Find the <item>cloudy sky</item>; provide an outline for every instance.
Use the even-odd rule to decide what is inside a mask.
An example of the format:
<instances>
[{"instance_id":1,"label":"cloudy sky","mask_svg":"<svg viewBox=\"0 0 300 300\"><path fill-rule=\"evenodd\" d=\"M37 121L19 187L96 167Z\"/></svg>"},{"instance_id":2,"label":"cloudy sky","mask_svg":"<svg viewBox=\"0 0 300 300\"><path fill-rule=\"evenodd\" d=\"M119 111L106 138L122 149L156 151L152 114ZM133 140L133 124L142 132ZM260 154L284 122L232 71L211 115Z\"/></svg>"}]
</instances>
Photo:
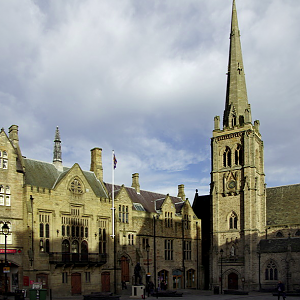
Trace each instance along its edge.
<instances>
[{"instance_id":1,"label":"cloudy sky","mask_svg":"<svg viewBox=\"0 0 300 300\"><path fill-rule=\"evenodd\" d=\"M90 149L100 146L103 150L104 180L111 183L111 150L115 150L118 161L115 177L116 184L131 185L131 174L136 172L140 174L141 189L177 195L177 184L184 184L187 198L192 202L196 188L201 195L209 193L210 171L210 139L212 135L214 115L223 115L225 96L232 0L21 0L0 0L0 82L1 126L7 132L10 125L15 124L19 126L19 135L22 154L29 158L52 162L53 143L56 125L60 128L64 165L71 166L77 161L85 171L90 168ZM262 137L264 142L266 183L268 187L300 182L299 130L300 120L300 0L237 0L237 7L249 101L252 108L252 118L260 120Z\"/></svg>"}]
</instances>

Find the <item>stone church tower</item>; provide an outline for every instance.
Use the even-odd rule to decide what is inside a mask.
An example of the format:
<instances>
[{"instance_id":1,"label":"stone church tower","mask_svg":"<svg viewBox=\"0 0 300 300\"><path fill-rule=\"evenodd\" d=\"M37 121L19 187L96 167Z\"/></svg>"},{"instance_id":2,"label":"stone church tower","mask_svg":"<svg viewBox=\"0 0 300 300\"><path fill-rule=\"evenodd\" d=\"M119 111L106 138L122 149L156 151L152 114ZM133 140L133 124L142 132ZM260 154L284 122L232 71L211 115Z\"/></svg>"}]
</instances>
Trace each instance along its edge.
<instances>
[{"instance_id":1,"label":"stone church tower","mask_svg":"<svg viewBox=\"0 0 300 300\"><path fill-rule=\"evenodd\" d=\"M259 120L252 123L250 106L248 102L240 39L235 0L233 1L231 27L226 100L223 118L223 127L220 129L220 116L215 116L213 135L211 142L212 167L211 178L211 216L212 220L211 227L211 242L210 281L213 286L217 285L224 289L255 289L258 281L258 268L257 245L265 230L266 214L266 203L263 144L259 130Z\"/></svg>"}]
</instances>

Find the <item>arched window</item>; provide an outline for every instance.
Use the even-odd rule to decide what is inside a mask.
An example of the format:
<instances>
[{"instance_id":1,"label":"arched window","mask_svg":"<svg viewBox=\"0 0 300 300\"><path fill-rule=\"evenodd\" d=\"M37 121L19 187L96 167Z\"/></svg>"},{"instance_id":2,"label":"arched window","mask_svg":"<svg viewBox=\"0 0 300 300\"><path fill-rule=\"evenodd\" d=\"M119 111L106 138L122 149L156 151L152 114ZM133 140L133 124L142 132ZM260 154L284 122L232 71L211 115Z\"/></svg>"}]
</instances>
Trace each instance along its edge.
<instances>
[{"instance_id":1,"label":"arched window","mask_svg":"<svg viewBox=\"0 0 300 300\"><path fill-rule=\"evenodd\" d=\"M268 264L265 270L265 280L278 280L278 272L275 262L271 260Z\"/></svg>"},{"instance_id":2,"label":"arched window","mask_svg":"<svg viewBox=\"0 0 300 300\"><path fill-rule=\"evenodd\" d=\"M279 230L276 234L276 238L283 238L283 233L280 231Z\"/></svg>"},{"instance_id":3,"label":"arched window","mask_svg":"<svg viewBox=\"0 0 300 300\"><path fill-rule=\"evenodd\" d=\"M48 222L45 226L45 237L48 238L49 238L50 234L50 228Z\"/></svg>"},{"instance_id":4,"label":"arched window","mask_svg":"<svg viewBox=\"0 0 300 300\"><path fill-rule=\"evenodd\" d=\"M236 126L237 122L237 118L235 114L232 114L232 127Z\"/></svg>"},{"instance_id":5,"label":"arched window","mask_svg":"<svg viewBox=\"0 0 300 300\"><path fill-rule=\"evenodd\" d=\"M63 240L62 245L62 260L65 261L70 261L70 244L68 240Z\"/></svg>"},{"instance_id":6,"label":"arched window","mask_svg":"<svg viewBox=\"0 0 300 300\"><path fill-rule=\"evenodd\" d=\"M229 217L229 229L237 229L237 215L233 212L232 212Z\"/></svg>"},{"instance_id":7,"label":"arched window","mask_svg":"<svg viewBox=\"0 0 300 300\"><path fill-rule=\"evenodd\" d=\"M42 223L40 223L40 237L44 237L44 224Z\"/></svg>"},{"instance_id":8,"label":"arched window","mask_svg":"<svg viewBox=\"0 0 300 300\"><path fill-rule=\"evenodd\" d=\"M223 154L223 166L226 167L231 167L231 151L229 147L226 147L226 148Z\"/></svg>"},{"instance_id":9,"label":"arched window","mask_svg":"<svg viewBox=\"0 0 300 300\"><path fill-rule=\"evenodd\" d=\"M88 261L88 245L86 241L83 241L81 244L81 261Z\"/></svg>"},{"instance_id":10,"label":"arched window","mask_svg":"<svg viewBox=\"0 0 300 300\"><path fill-rule=\"evenodd\" d=\"M72 256L72 260L75 261L79 261L79 245L78 241L74 240L73 241L71 247Z\"/></svg>"},{"instance_id":11,"label":"arched window","mask_svg":"<svg viewBox=\"0 0 300 300\"><path fill-rule=\"evenodd\" d=\"M235 151L235 165L242 165L243 163L243 156L242 149L241 145L238 145Z\"/></svg>"},{"instance_id":12,"label":"arched window","mask_svg":"<svg viewBox=\"0 0 300 300\"><path fill-rule=\"evenodd\" d=\"M300 230L298 229L295 234L295 236L300 236Z\"/></svg>"}]
</instances>

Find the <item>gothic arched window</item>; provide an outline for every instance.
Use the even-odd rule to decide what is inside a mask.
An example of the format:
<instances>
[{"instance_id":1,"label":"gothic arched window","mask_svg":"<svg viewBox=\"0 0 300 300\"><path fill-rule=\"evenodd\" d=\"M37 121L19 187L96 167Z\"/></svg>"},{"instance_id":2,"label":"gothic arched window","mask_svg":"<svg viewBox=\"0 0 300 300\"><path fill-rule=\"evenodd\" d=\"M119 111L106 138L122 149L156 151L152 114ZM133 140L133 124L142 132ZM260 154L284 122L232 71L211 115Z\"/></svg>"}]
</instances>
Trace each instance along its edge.
<instances>
[{"instance_id":1,"label":"gothic arched window","mask_svg":"<svg viewBox=\"0 0 300 300\"><path fill-rule=\"evenodd\" d=\"M229 147L226 147L226 148L223 154L223 166L226 167L231 167L231 151Z\"/></svg>"},{"instance_id":2,"label":"gothic arched window","mask_svg":"<svg viewBox=\"0 0 300 300\"><path fill-rule=\"evenodd\" d=\"M237 215L233 212L232 212L229 217L229 229L237 229Z\"/></svg>"},{"instance_id":3,"label":"gothic arched window","mask_svg":"<svg viewBox=\"0 0 300 300\"><path fill-rule=\"evenodd\" d=\"M241 145L238 145L235 151L235 165L242 165L243 163L243 156L242 149Z\"/></svg>"},{"instance_id":4,"label":"gothic arched window","mask_svg":"<svg viewBox=\"0 0 300 300\"><path fill-rule=\"evenodd\" d=\"M268 264L265 270L265 280L278 280L278 272L275 262L271 260Z\"/></svg>"},{"instance_id":5,"label":"gothic arched window","mask_svg":"<svg viewBox=\"0 0 300 300\"><path fill-rule=\"evenodd\" d=\"M276 238L283 238L283 235L281 231L278 231L276 235Z\"/></svg>"}]
</instances>

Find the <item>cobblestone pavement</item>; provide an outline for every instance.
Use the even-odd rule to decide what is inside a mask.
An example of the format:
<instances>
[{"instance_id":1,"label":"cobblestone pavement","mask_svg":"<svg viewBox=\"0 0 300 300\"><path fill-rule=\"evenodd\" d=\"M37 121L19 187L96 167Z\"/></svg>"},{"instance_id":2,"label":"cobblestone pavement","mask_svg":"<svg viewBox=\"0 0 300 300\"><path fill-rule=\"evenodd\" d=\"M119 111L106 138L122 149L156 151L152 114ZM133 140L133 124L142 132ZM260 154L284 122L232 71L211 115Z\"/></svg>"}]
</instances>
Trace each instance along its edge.
<instances>
[{"instance_id":1,"label":"cobblestone pavement","mask_svg":"<svg viewBox=\"0 0 300 300\"><path fill-rule=\"evenodd\" d=\"M249 295L241 295L219 294L215 295L212 291L194 290L182 290L177 292L183 292L183 297L160 297L157 299L166 300L172 299L185 300L242 300L277 300L277 297L272 295L272 293L249 292ZM53 296L53 300L83 300L83 295L79 296L73 296L65 297ZM139 299L137 298L131 298L130 295L121 295L119 300L126 300ZM300 296L288 296L285 300L300 300ZM151 296L147 299L152 300L156 300L156 297Z\"/></svg>"}]
</instances>

